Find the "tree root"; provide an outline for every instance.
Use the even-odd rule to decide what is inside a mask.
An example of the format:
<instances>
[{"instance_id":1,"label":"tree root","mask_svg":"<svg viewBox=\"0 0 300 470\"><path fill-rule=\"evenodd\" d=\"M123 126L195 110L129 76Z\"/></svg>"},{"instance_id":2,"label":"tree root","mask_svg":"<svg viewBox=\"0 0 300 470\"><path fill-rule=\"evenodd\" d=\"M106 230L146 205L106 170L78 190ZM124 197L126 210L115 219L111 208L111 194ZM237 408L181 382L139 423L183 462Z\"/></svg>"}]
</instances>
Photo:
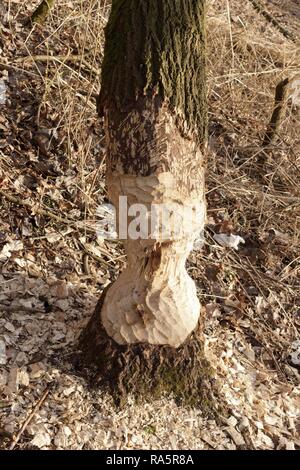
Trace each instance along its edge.
<instances>
[{"instance_id":1,"label":"tree root","mask_svg":"<svg viewBox=\"0 0 300 470\"><path fill-rule=\"evenodd\" d=\"M285 38L290 40L295 43L297 43L297 40L293 34L287 29L272 15L267 11L265 10L263 6L259 0L249 0L252 4L255 10L257 11L282 34Z\"/></svg>"},{"instance_id":2,"label":"tree root","mask_svg":"<svg viewBox=\"0 0 300 470\"><path fill-rule=\"evenodd\" d=\"M116 404L122 406L126 401L127 395L132 395L139 402L149 399L156 399L165 394L172 395L178 403L194 407L200 407L205 414L212 415L216 405L213 393L214 383L212 368L204 356L203 339L200 326L181 347L177 349L167 346L159 346L147 344L137 344L125 346L120 346L108 336L101 323L100 313L107 290L106 287L92 317L80 338L80 349L81 353L77 364L94 386L102 386L111 393Z\"/></svg>"}]
</instances>

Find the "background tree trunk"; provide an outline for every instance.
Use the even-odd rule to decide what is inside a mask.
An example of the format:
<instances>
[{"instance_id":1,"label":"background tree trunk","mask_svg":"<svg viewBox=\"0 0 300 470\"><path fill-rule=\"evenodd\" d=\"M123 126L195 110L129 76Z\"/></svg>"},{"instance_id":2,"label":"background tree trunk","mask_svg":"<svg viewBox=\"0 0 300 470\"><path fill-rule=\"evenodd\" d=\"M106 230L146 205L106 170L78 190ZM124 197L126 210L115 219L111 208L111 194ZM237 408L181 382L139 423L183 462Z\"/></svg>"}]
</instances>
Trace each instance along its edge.
<instances>
[{"instance_id":1,"label":"background tree trunk","mask_svg":"<svg viewBox=\"0 0 300 470\"><path fill-rule=\"evenodd\" d=\"M147 217L151 221L153 204L176 208L170 218L168 236L162 236L161 223L156 223L154 236L126 240L127 266L116 282L106 290L82 338L81 345L86 363L96 362L100 379L108 379L123 392L141 391L141 379L148 390L173 391L181 398L189 397L194 403L209 374L204 360L200 323L200 307L194 283L187 273L185 263L196 238L203 228L205 220L204 179L204 162L207 126L207 111L205 81L205 0L113 0L111 15L106 30L106 41L102 74L102 87L98 105L99 113L104 116L107 148L107 185L110 198L119 212L119 196L126 196L128 208L135 204L143 204L147 209ZM196 224L182 220L180 209L191 207L197 215Z\"/></svg>"}]
</instances>

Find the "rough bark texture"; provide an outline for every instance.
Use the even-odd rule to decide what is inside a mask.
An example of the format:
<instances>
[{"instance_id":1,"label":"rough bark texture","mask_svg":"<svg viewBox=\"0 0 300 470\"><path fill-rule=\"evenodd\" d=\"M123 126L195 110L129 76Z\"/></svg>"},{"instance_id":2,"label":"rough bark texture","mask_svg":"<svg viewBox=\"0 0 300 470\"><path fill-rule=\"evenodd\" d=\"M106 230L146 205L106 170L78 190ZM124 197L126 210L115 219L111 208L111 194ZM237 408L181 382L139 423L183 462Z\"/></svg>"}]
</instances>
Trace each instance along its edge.
<instances>
[{"instance_id":1,"label":"rough bark texture","mask_svg":"<svg viewBox=\"0 0 300 470\"><path fill-rule=\"evenodd\" d=\"M109 338L100 321L100 313L108 289L106 287L98 303L94 313L80 339L81 356L77 367L86 371L84 375L90 382L93 387L103 387L111 393L117 406L124 404L129 394L139 402L148 399L158 399L162 394L173 395L178 404L184 404L192 407L199 406L205 414L210 415L215 412L214 394L215 386L211 367L205 358L203 348L202 328L201 324L188 340L178 349L165 346L158 347L153 345L140 344L128 346L121 346Z\"/></svg>"}]
</instances>

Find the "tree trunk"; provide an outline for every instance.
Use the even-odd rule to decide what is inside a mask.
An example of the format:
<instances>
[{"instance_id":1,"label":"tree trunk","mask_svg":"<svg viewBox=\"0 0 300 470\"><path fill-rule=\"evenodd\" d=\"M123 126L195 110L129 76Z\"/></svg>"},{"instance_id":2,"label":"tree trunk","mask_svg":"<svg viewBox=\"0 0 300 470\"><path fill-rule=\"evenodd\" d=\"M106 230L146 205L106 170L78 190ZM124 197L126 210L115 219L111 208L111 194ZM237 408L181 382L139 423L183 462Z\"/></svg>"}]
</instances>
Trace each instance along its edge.
<instances>
[{"instance_id":1,"label":"tree trunk","mask_svg":"<svg viewBox=\"0 0 300 470\"><path fill-rule=\"evenodd\" d=\"M110 18L107 26L102 77L102 87L98 103L99 113L104 116L107 150L107 169L106 180L110 198L117 209L120 237L124 239L127 256L127 266L116 282L107 289L81 339L84 363L95 363L101 381L109 382L121 392L159 391L172 391L181 398L190 398L194 404L204 383L210 375L203 354L200 320L200 305L197 297L195 284L186 271L185 263L195 240L203 229L206 216L204 170L207 124L207 111L205 81L205 0L113 0ZM139 208L140 216L138 222L134 220L132 208ZM124 201L128 229L124 229Z\"/></svg>"}]
</instances>

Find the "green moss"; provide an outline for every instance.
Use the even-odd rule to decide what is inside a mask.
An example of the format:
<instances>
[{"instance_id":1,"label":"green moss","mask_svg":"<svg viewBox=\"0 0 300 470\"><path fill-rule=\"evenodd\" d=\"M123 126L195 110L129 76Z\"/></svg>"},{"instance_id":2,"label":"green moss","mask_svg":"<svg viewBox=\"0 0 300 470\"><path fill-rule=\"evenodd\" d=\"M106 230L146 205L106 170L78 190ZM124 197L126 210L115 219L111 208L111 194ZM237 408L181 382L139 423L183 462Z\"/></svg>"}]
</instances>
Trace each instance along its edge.
<instances>
[{"instance_id":1,"label":"green moss","mask_svg":"<svg viewBox=\"0 0 300 470\"><path fill-rule=\"evenodd\" d=\"M192 407L200 406L203 412L210 414L214 408L214 404L210 397L210 392L208 386L213 378L213 371L210 365L204 357L201 355L197 358L198 362L198 369L190 369L188 374L188 367L184 366L175 366L172 364L163 364L159 373L159 378L154 391L158 397L165 393L165 394L173 396L178 404L183 403Z\"/></svg>"},{"instance_id":2,"label":"green moss","mask_svg":"<svg viewBox=\"0 0 300 470\"><path fill-rule=\"evenodd\" d=\"M147 434L154 435L156 434L156 427L153 425L149 425L147 426L143 429Z\"/></svg>"},{"instance_id":3,"label":"green moss","mask_svg":"<svg viewBox=\"0 0 300 470\"><path fill-rule=\"evenodd\" d=\"M106 30L106 39L104 57L102 69L102 85L99 110L107 103L114 103L121 111L132 104L141 96L150 96L159 95L163 101L168 103L170 108L177 118L179 126L183 132L193 132L196 138L202 143L206 138L207 124L207 112L205 78L205 0L113 0L111 14Z\"/></svg>"},{"instance_id":4,"label":"green moss","mask_svg":"<svg viewBox=\"0 0 300 470\"><path fill-rule=\"evenodd\" d=\"M43 24L51 9L54 6L55 0L43 0L38 6L32 15L31 20L32 23Z\"/></svg>"}]
</instances>

